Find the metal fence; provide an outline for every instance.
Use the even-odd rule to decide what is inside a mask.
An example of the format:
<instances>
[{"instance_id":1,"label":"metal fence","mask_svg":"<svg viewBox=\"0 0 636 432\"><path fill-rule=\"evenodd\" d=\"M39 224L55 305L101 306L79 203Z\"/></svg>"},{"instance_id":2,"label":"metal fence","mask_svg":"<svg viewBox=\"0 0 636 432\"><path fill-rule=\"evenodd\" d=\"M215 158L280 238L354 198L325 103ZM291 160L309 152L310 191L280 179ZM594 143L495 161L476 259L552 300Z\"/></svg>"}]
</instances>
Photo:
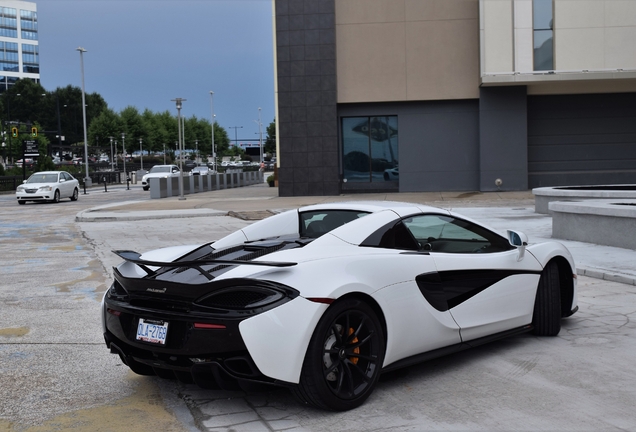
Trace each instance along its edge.
<instances>
[{"instance_id":1,"label":"metal fence","mask_svg":"<svg viewBox=\"0 0 636 432\"><path fill-rule=\"evenodd\" d=\"M0 192L15 191L18 185L22 184L22 176L0 176Z\"/></svg>"}]
</instances>

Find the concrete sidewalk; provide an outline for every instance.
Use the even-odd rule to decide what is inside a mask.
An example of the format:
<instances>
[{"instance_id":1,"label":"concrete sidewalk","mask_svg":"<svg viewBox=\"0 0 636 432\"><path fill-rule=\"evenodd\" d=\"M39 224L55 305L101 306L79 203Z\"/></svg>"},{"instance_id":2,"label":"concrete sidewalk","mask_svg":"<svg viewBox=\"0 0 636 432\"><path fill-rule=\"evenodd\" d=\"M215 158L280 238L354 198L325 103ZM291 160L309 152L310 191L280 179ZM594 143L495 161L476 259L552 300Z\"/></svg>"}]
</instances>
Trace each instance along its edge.
<instances>
[{"instance_id":1,"label":"concrete sidewalk","mask_svg":"<svg viewBox=\"0 0 636 432\"><path fill-rule=\"evenodd\" d=\"M77 214L76 221L81 222L120 221L221 216L229 215L245 220L257 220L285 210L318 203L357 200L373 200L415 202L455 210L459 213L488 225L499 232L503 232L507 229L515 229L525 232L532 243L552 240L552 217L534 212L534 197L531 191L515 192L436 192L414 193L377 193L311 197L278 197L278 189L263 184L239 188L200 193L186 196L184 201L174 197L149 200L145 194L139 194L140 200L95 207ZM569 248L575 259L578 274L632 285L636 285L636 250L619 248L557 239Z\"/></svg>"}]
</instances>

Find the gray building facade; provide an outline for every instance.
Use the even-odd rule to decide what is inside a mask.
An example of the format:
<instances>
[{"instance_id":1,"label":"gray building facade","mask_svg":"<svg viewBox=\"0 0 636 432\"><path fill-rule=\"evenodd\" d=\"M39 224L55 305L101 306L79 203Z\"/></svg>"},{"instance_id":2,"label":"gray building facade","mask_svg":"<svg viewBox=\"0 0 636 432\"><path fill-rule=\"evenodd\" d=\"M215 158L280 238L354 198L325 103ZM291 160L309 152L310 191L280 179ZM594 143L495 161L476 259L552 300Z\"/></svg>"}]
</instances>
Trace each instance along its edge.
<instances>
[{"instance_id":1,"label":"gray building facade","mask_svg":"<svg viewBox=\"0 0 636 432\"><path fill-rule=\"evenodd\" d=\"M317 195L380 191L390 192L526 190L533 187L580 184L636 183L636 59L594 70L562 70L560 66L585 66L585 60L568 55L573 48L559 45L574 25L570 16L582 16L576 5L562 0L446 0L443 4L432 0L274 0L277 109L277 140L279 195L284 196ZM622 14L618 0L603 0L607 13ZM609 59L615 50L631 50L609 44L602 58ZM622 22L636 31L636 10L632 21ZM613 21L606 19L607 35L614 29Z\"/></svg>"}]
</instances>

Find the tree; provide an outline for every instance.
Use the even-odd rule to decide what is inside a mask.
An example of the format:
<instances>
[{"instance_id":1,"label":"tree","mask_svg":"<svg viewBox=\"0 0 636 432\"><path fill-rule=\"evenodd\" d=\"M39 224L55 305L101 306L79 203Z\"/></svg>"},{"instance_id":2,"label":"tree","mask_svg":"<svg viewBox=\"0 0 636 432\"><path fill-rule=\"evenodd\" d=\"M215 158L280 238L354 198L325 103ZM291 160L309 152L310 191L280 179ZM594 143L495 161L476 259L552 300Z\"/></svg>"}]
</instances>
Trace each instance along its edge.
<instances>
[{"instance_id":1,"label":"tree","mask_svg":"<svg viewBox=\"0 0 636 432\"><path fill-rule=\"evenodd\" d=\"M136 107L130 106L121 111L120 116L122 122L123 130L125 134L125 143L127 152L131 153L139 149L139 139L143 139L147 136L143 120Z\"/></svg>"},{"instance_id":2,"label":"tree","mask_svg":"<svg viewBox=\"0 0 636 432\"><path fill-rule=\"evenodd\" d=\"M267 133L266 140L264 146L264 153L275 154L276 150L276 118L266 127L266 135Z\"/></svg>"}]
</instances>

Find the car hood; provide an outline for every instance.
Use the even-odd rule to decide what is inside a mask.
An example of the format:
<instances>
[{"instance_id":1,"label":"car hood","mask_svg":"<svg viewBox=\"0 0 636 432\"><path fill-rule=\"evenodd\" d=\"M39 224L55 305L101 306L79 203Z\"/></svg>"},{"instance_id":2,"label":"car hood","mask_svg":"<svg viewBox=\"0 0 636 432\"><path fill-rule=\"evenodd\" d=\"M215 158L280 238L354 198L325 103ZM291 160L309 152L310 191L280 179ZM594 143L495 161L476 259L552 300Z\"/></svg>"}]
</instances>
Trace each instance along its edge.
<instances>
[{"instance_id":1,"label":"car hood","mask_svg":"<svg viewBox=\"0 0 636 432\"><path fill-rule=\"evenodd\" d=\"M59 183L24 183L22 184L17 187L22 186L29 189L35 189L46 186L51 186L51 187L59 185Z\"/></svg>"}]
</instances>

